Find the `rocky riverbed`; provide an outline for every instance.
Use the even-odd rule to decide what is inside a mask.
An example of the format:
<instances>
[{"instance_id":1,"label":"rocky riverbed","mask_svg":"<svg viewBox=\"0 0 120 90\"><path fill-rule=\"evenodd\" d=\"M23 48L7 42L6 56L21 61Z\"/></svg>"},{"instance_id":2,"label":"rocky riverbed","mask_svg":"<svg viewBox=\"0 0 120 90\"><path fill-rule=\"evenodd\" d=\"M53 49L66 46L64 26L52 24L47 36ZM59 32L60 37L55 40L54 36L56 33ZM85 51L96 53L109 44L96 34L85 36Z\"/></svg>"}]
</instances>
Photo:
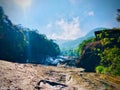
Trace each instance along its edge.
<instances>
[{"instance_id":1,"label":"rocky riverbed","mask_svg":"<svg viewBox=\"0 0 120 90\"><path fill-rule=\"evenodd\" d=\"M0 61L0 90L119 90L120 86L119 80L118 79L118 83L112 82L109 81L104 78L103 79L103 75L100 75L95 73L91 73L81 72L84 70L81 68L66 68L50 66L46 66L33 64L23 64L13 63L1 60Z\"/></svg>"}]
</instances>

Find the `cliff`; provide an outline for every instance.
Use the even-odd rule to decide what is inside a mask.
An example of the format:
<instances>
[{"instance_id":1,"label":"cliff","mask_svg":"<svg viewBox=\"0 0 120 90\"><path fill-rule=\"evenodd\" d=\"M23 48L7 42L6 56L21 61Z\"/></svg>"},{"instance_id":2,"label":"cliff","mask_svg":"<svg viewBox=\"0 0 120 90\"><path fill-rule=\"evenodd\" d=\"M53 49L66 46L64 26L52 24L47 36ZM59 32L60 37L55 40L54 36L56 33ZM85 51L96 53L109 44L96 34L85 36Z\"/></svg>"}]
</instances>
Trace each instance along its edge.
<instances>
[{"instance_id":1,"label":"cliff","mask_svg":"<svg viewBox=\"0 0 120 90\"><path fill-rule=\"evenodd\" d=\"M99 51L104 51L104 49L108 48L112 48L116 46L116 47L120 48L120 30L118 29L111 29L107 30L97 31L95 32L96 40L94 42L88 43L85 45L82 51L82 53L77 65L78 67L82 67L85 68L85 71L89 72L93 71L91 72L95 71L95 67L99 65L100 63L100 58L98 54L99 54Z\"/></svg>"},{"instance_id":2,"label":"cliff","mask_svg":"<svg viewBox=\"0 0 120 90\"><path fill-rule=\"evenodd\" d=\"M100 41L95 41L97 42L94 42L86 44L84 48L83 49L79 62L77 65L78 67L82 67L85 68L85 71L90 72L96 71L95 70L95 68L98 64L99 66L100 58L97 54L98 54L96 50L94 49L96 48L100 48L101 46L101 45Z\"/></svg>"}]
</instances>

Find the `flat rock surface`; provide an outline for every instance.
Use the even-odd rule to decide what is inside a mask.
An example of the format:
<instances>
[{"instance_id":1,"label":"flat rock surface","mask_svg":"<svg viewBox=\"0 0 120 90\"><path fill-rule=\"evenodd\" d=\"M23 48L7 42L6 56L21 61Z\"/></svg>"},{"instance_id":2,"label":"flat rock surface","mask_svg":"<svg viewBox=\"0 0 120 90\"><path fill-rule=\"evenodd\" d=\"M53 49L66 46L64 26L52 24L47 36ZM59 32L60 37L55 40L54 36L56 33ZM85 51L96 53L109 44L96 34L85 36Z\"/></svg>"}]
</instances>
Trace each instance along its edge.
<instances>
[{"instance_id":1,"label":"flat rock surface","mask_svg":"<svg viewBox=\"0 0 120 90\"><path fill-rule=\"evenodd\" d=\"M99 74L93 73L89 73L81 72L82 70L82 68L65 68L59 67L47 66L31 64L21 64L9 62L1 60L0 61L0 90L119 90L119 85L117 84L114 85L114 82L113 84L104 80L105 79L101 79Z\"/></svg>"}]
</instances>

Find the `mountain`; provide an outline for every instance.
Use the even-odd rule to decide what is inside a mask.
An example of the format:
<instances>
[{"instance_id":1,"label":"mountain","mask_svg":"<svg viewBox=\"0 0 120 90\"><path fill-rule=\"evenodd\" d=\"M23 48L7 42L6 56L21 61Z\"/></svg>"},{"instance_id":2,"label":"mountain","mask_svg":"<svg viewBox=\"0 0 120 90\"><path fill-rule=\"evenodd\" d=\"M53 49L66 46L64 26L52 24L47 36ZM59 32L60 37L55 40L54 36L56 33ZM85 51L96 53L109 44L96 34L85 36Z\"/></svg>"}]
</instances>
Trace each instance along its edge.
<instances>
[{"instance_id":1,"label":"mountain","mask_svg":"<svg viewBox=\"0 0 120 90\"><path fill-rule=\"evenodd\" d=\"M94 32L97 31L106 29L107 28L99 27L101 28L96 28L92 30L83 37L78 38L74 40L67 41L63 43L59 44L59 45L62 51L62 49L67 49L76 48L81 42L82 44L82 41L86 39L95 37Z\"/></svg>"}]
</instances>

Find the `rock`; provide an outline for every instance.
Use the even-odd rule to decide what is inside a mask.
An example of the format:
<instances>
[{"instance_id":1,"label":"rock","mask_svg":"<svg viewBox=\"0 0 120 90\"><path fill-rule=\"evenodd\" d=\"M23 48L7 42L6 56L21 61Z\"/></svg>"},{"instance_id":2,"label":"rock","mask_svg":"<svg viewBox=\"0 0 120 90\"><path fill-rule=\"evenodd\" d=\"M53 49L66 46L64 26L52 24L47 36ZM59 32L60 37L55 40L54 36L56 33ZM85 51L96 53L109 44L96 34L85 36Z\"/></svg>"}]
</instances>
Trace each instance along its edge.
<instances>
[{"instance_id":1,"label":"rock","mask_svg":"<svg viewBox=\"0 0 120 90\"><path fill-rule=\"evenodd\" d=\"M47 89L52 90L79 90L77 88L73 87L63 84L59 83L46 80L40 80L35 88L37 90L43 90L41 89L45 90L49 90Z\"/></svg>"},{"instance_id":2,"label":"rock","mask_svg":"<svg viewBox=\"0 0 120 90\"><path fill-rule=\"evenodd\" d=\"M101 47L101 45L100 41L95 41L97 42L94 42L86 44L84 48L83 49L82 54L78 62L77 63L77 67L81 67L85 69L85 71L90 72L96 71L95 70L95 68L98 64L99 66L100 58L98 55L97 51L93 50L96 48Z\"/></svg>"},{"instance_id":3,"label":"rock","mask_svg":"<svg viewBox=\"0 0 120 90\"><path fill-rule=\"evenodd\" d=\"M5 61L0 60L0 90L36 90L34 89L39 90L104 90L100 88L106 88L105 86L102 82L98 80L98 79L102 80L99 77L99 75L97 75L94 73L90 73L80 72L81 70L81 68L61 68L50 66L36 65L38 66L31 64L23 64L13 63ZM111 90L118 90L113 88L112 88ZM109 88L109 84L108 82L108 86L107 88ZM105 81L106 82L107 84L107 81ZM97 77L97 81L96 79Z\"/></svg>"}]
</instances>

